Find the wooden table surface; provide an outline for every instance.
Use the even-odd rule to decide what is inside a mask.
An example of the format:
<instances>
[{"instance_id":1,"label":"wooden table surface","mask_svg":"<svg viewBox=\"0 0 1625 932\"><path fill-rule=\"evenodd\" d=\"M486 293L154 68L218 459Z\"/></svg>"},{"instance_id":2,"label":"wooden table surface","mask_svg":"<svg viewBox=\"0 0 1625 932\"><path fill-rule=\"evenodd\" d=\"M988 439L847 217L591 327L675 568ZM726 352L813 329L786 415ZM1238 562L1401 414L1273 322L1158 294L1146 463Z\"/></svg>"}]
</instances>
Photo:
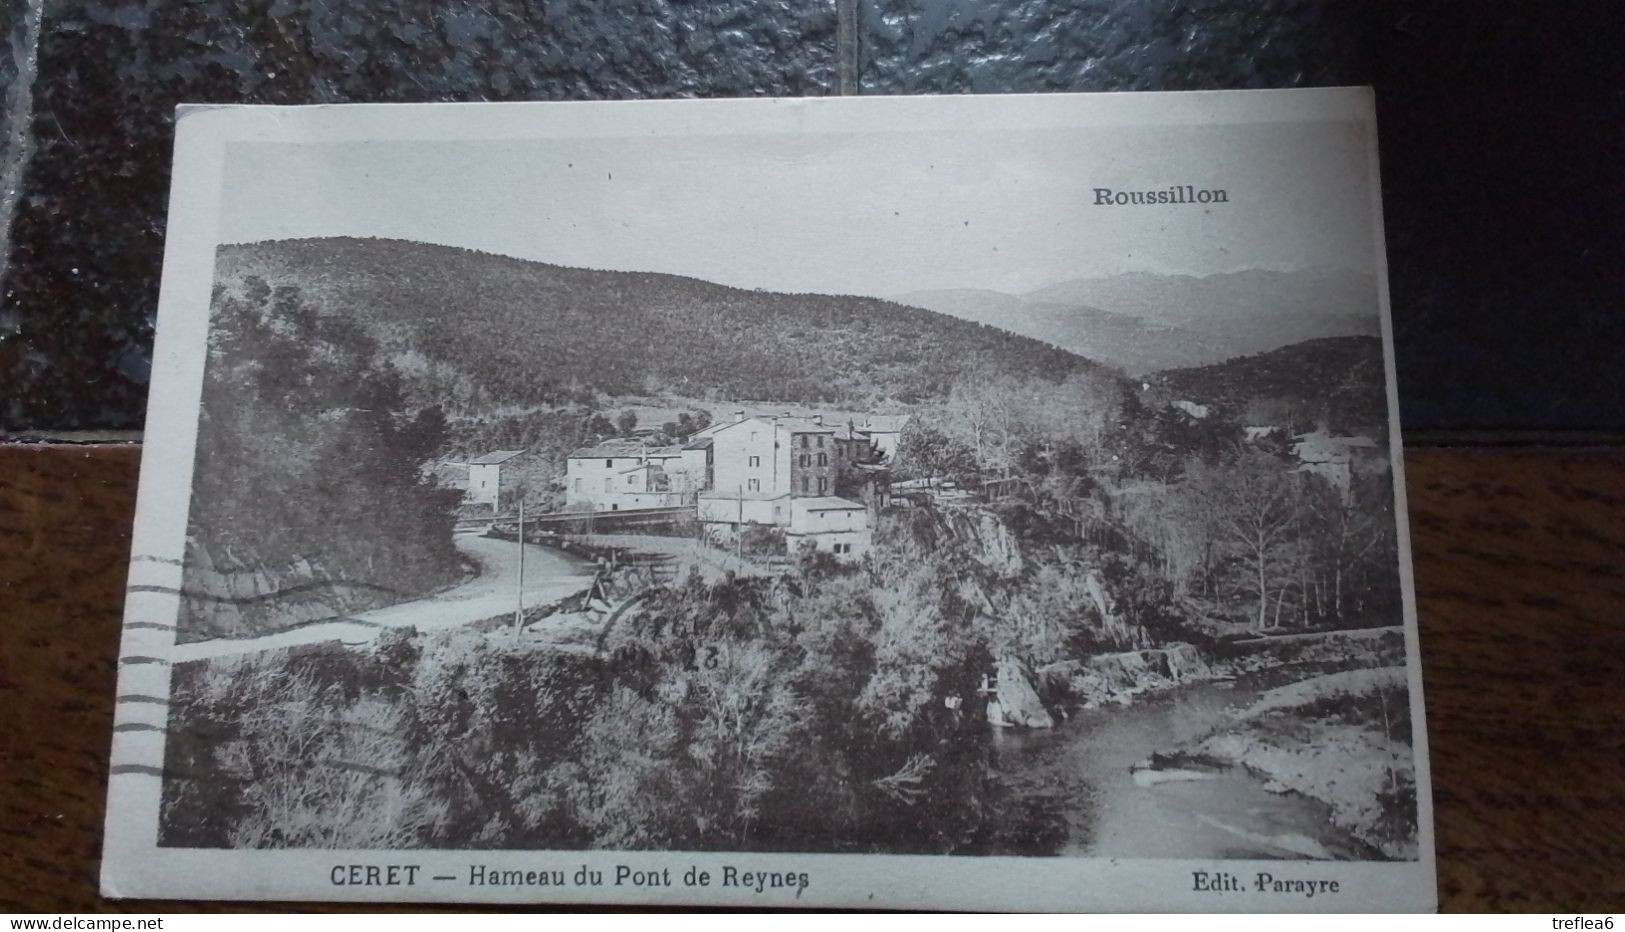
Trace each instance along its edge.
<instances>
[{"instance_id":1,"label":"wooden table surface","mask_svg":"<svg viewBox=\"0 0 1625 932\"><path fill-rule=\"evenodd\" d=\"M1441 907L1453 911L1602 912L1625 909L1625 450L1422 449L1406 451L1433 778ZM120 622L139 453L134 446L0 445L0 862L0 911L182 911L197 904L116 903L98 898L97 879Z\"/></svg>"}]
</instances>

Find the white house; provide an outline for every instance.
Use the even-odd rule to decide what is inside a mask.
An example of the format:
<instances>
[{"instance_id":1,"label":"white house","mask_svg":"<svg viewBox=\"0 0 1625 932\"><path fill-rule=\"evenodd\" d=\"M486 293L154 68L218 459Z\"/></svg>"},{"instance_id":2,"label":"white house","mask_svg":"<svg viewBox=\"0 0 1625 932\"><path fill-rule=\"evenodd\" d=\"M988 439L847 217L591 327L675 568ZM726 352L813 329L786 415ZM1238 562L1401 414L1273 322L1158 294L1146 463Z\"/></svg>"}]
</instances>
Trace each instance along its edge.
<instances>
[{"instance_id":1,"label":"white house","mask_svg":"<svg viewBox=\"0 0 1625 932\"><path fill-rule=\"evenodd\" d=\"M868 510L864 504L836 497L790 498L790 519L785 535L791 554L805 547L828 553L843 559L855 559L868 552L872 540Z\"/></svg>"},{"instance_id":2,"label":"white house","mask_svg":"<svg viewBox=\"0 0 1625 932\"><path fill-rule=\"evenodd\" d=\"M768 493L728 494L714 490L700 494L698 501L698 519L709 525L731 525L735 526L755 524L784 526L789 522L791 513L789 505L793 498L787 493L776 494Z\"/></svg>"},{"instance_id":3,"label":"white house","mask_svg":"<svg viewBox=\"0 0 1625 932\"><path fill-rule=\"evenodd\" d=\"M566 496L570 506L598 511L614 511L674 507L692 502L706 480L705 450L686 451L681 447L647 447L641 441L611 440L596 445L571 451L566 460Z\"/></svg>"},{"instance_id":4,"label":"white house","mask_svg":"<svg viewBox=\"0 0 1625 932\"><path fill-rule=\"evenodd\" d=\"M771 498L780 495L832 495L844 452L835 442L836 426L823 424L821 417L743 416L729 423L708 428L708 439L711 444L712 492L719 497Z\"/></svg>"},{"instance_id":5,"label":"white house","mask_svg":"<svg viewBox=\"0 0 1625 932\"><path fill-rule=\"evenodd\" d=\"M471 459L468 465L468 481L465 494L466 501L475 504L488 504L494 508L498 507L501 495L504 465L524 454L524 450L499 450Z\"/></svg>"},{"instance_id":6,"label":"white house","mask_svg":"<svg viewBox=\"0 0 1625 932\"><path fill-rule=\"evenodd\" d=\"M798 497L787 494L761 493L729 496L715 491L702 494L698 502L699 519L709 528L731 535L750 525L778 526L784 529L787 548L792 555L806 548L828 553L840 559L858 559L870 550L872 538L868 507L862 503L831 496Z\"/></svg>"}]
</instances>

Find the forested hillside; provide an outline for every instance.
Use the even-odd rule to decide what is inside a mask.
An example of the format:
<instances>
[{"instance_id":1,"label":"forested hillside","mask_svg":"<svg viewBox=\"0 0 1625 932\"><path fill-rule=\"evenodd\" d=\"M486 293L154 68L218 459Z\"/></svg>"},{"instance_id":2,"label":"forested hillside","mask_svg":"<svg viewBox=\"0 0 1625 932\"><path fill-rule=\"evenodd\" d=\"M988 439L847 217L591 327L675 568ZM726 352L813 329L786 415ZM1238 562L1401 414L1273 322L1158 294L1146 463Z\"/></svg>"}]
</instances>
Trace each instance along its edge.
<instances>
[{"instance_id":1,"label":"forested hillside","mask_svg":"<svg viewBox=\"0 0 1625 932\"><path fill-rule=\"evenodd\" d=\"M1152 377L1153 382L1179 398L1220 407L1226 415L1256 423L1295 423L1306 428L1323 419L1339 430L1385 430L1387 421L1386 388L1381 339L1374 337L1337 337L1307 341L1268 352L1201 367L1163 371Z\"/></svg>"},{"instance_id":2,"label":"forested hillside","mask_svg":"<svg viewBox=\"0 0 1625 932\"><path fill-rule=\"evenodd\" d=\"M941 398L968 373L983 371L1054 380L1099 366L1043 342L933 312L866 297L790 294L737 289L679 276L569 268L449 247L390 240L335 238L225 246L218 254L217 284L235 292L257 277L272 286L294 285L319 308L354 319L391 352L418 400L455 408L493 404L540 404L578 398L583 391L624 394L669 392L693 397L860 404Z\"/></svg>"},{"instance_id":3,"label":"forested hillside","mask_svg":"<svg viewBox=\"0 0 1625 932\"><path fill-rule=\"evenodd\" d=\"M273 292L259 284L238 297L216 290L198 426L197 453L186 550L185 600L177 640L260 634L303 622L409 599L459 578L462 568L451 538L459 492L439 489L420 467L444 442L445 424L436 410L405 414L399 376L380 358L377 344L350 321L320 314L295 288Z\"/></svg>"}]
</instances>

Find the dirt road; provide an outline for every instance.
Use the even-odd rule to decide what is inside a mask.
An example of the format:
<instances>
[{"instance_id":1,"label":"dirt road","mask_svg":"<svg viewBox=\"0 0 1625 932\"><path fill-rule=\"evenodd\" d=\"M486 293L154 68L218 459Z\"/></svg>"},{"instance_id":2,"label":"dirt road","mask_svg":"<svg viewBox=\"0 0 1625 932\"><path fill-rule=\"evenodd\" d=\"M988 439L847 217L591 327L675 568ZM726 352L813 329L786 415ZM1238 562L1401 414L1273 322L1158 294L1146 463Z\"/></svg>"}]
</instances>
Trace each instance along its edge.
<instances>
[{"instance_id":1,"label":"dirt road","mask_svg":"<svg viewBox=\"0 0 1625 932\"><path fill-rule=\"evenodd\" d=\"M481 568L479 574L459 585L415 601L396 604L349 616L342 616L255 638L220 638L174 645L162 657L172 663L242 654L335 640L350 644L366 643L388 629L409 626L425 631L457 627L514 610L518 602L519 549L517 543L476 536L460 536L456 542L459 549ZM544 604L584 590L590 584L592 568L586 562L552 549L534 545L525 545L524 600L527 607Z\"/></svg>"}]
</instances>

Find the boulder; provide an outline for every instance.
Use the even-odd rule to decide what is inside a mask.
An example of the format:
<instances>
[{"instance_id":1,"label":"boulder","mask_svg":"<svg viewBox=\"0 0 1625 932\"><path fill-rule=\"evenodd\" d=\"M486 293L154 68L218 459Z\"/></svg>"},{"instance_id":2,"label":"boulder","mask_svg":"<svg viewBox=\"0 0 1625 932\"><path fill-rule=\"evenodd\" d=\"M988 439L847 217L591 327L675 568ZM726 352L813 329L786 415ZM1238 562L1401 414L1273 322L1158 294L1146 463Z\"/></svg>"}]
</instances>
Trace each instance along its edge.
<instances>
[{"instance_id":1,"label":"boulder","mask_svg":"<svg viewBox=\"0 0 1625 932\"><path fill-rule=\"evenodd\" d=\"M1010 656L999 660L996 665L997 685L994 697L988 704L987 713L989 722L998 727L1052 728L1055 722L1032 685L1021 662Z\"/></svg>"}]
</instances>

